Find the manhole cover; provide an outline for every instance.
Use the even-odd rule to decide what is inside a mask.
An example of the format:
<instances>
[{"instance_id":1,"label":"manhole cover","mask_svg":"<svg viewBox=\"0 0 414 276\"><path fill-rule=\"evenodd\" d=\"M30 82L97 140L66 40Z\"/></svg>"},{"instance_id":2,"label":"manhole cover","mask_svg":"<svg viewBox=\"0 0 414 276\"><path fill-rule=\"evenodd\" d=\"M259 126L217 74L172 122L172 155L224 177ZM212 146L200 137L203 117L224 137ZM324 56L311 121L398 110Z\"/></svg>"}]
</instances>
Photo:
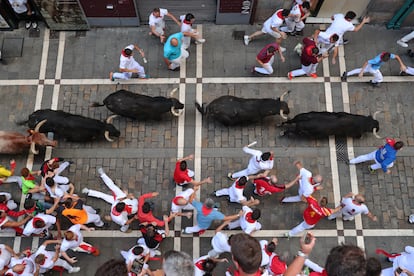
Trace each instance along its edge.
<instances>
[{"instance_id":1,"label":"manhole cover","mask_svg":"<svg viewBox=\"0 0 414 276\"><path fill-rule=\"evenodd\" d=\"M233 31L233 36L234 40L242 40L244 39L245 31Z\"/></svg>"},{"instance_id":2,"label":"manhole cover","mask_svg":"<svg viewBox=\"0 0 414 276\"><path fill-rule=\"evenodd\" d=\"M14 38L9 37L11 38L4 38L3 40L2 53L3 58L20 57L22 56L22 52L24 39L22 36L22 38L12 37Z\"/></svg>"}]
</instances>

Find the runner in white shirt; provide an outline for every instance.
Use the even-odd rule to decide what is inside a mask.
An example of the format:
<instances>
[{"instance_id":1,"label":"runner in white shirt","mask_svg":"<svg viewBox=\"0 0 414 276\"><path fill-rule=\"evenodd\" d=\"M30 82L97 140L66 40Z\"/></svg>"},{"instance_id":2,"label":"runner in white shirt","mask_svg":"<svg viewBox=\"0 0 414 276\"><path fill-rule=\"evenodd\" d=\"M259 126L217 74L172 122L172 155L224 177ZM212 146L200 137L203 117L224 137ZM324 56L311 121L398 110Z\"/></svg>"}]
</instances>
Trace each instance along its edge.
<instances>
[{"instance_id":1,"label":"runner in white shirt","mask_svg":"<svg viewBox=\"0 0 414 276\"><path fill-rule=\"evenodd\" d=\"M323 179L321 175L318 175L312 176L312 174L309 170L305 169L300 161L295 161L295 165L299 171L299 175L297 178L299 181L299 187L298 194L297 196L283 197L282 198L280 202L282 203L286 203L299 202L303 200L303 197L309 197L315 190L323 188L320 185Z\"/></svg>"},{"instance_id":2,"label":"runner in white shirt","mask_svg":"<svg viewBox=\"0 0 414 276\"><path fill-rule=\"evenodd\" d=\"M148 268L147 264L149 260L150 256L150 249L143 244L140 244L133 247L127 251L121 250L120 252L123 258L124 258L128 268L128 272L130 272L132 267L132 265L135 259L144 263L143 269L144 268Z\"/></svg>"},{"instance_id":3,"label":"runner in white shirt","mask_svg":"<svg viewBox=\"0 0 414 276\"><path fill-rule=\"evenodd\" d=\"M371 213L368 209L368 207L364 204L365 200L364 196L360 194L355 194L351 192L342 198L341 204L343 209L329 216L327 219L332 220L338 217L342 216L342 219L346 221L350 221L354 220L355 216L359 214L364 214L368 216L372 221L377 221L377 217Z\"/></svg>"},{"instance_id":4,"label":"runner in white shirt","mask_svg":"<svg viewBox=\"0 0 414 276\"><path fill-rule=\"evenodd\" d=\"M80 271L80 267L72 267L68 262L64 260L59 258L60 246L61 240L48 240L43 243L33 255L32 259L33 258L36 264L40 265L40 273L45 273L50 270L55 266L63 267L65 269L70 273L75 273ZM50 244L56 244L55 251L46 250L46 247Z\"/></svg>"},{"instance_id":5,"label":"runner in white shirt","mask_svg":"<svg viewBox=\"0 0 414 276\"><path fill-rule=\"evenodd\" d=\"M247 234L251 234L256 231L261 230L262 226L257 220L261 217L261 213L260 209L256 209L252 210L251 208L247 206L243 206L242 209L243 213L241 217L238 220L230 222L229 227L229 229L233 229L239 227Z\"/></svg>"},{"instance_id":6,"label":"runner in white shirt","mask_svg":"<svg viewBox=\"0 0 414 276\"><path fill-rule=\"evenodd\" d=\"M9 276L30 276L39 275L40 266L38 266L35 264L33 259L29 257L19 258L14 258L14 256L11 260L9 267L12 267L6 271L4 275Z\"/></svg>"},{"instance_id":7,"label":"runner in white shirt","mask_svg":"<svg viewBox=\"0 0 414 276\"><path fill-rule=\"evenodd\" d=\"M242 176L233 183L229 188L225 188L218 190L213 193L213 195L218 197L223 196L229 196L229 201L232 202L239 203L246 206L252 206L260 204L260 201L251 197L250 200L247 200L243 193L248 180L248 176Z\"/></svg>"},{"instance_id":8,"label":"runner in white shirt","mask_svg":"<svg viewBox=\"0 0 414 276\"><path fill-rule=\"evenodd\" d=\"M49 236L49 230L48 232L49 227L50 227L56 223L56 217L49 215L40 213L35 216L35 217L28 221L25 227L24 226L23 234L24 236L39 235Z\"/></svg>"},{"instance_id":9,"label":"runner in white shirt","mask_svg":"<svg viewBox=\"0 0 414 276\"><path fill-rule=\"evenodd\" d=\"M186 212L184 213L181 211L186 210L193 210L195 209L193 205L191 203L192 199L196 196L195 191L197 191L199 187L194 187L194 189L190 188L185 190L181 192L176 196L172 199L171 208L171 213L173 213L177 215L178 216L186 216L190 218L192 214L191 212Z\"/></svg>"},{"instance_id":10,"label":"runner in white shirt","mask_svg":"<svg viewBox=\"0 0 414 276\"><path fill-rule=\"evenodd\" d=\"M345 15L341 14L336 14L331 17L333 21L325 32L327 37L329 37L334 34L337 34L339 37L337 44L345 44L349 41L343 39L344 34L349 31L358 32L362 28L364 24L370 22L370 17L364 17L359 25L355 27L351 22L356 16L355 12L349 10ZM332 64L336 64L336 58L338 54L338 46L335 46L332 58Z\"/></svg>"},{"instance_id":11,"label":"runner in white shirt","mask_svg":"<svg viewBox=\"0 0 414 276\"><path fill-rule=\"evenodd\" d=\"M87 231L91 231L95 230L94 228L90 228L84 225L80 224L75 224L70 227L65 233L60 248L60 254L71 264L73 264L77 262L76 257L69 257L69 255L65 252L69 249L74 250L72 251L77 251L77 248L80 247L83 242L83 236L80 230L82 229Z\"/></svg>"},{"instance_id":12,"label":"runner in white shirt","mask_svg":"<svg viewBox=\"0 0 414 276\"><path fill-rule=\"evenodd\" d=\"M192 24L194 23L195 19L194 15L190 13L188 13L185 15L180 16L181 24L181 32L182 32L184 36L182 40L182 46L185 50L186 49L190 46L191 40L191 38L195 39L196 43L197 44L201 44L205 42L205 39L201 37L201 36L196 30L192 28Z\"/></svg>"},{"instance_id":13,"label":"runner in white shirt","mask_svg":"<svg viewBox=\"0 0 414 276\"><path fill-rule=\"evenodd\" d=\"M225 221L215 230L215 234L212 238L211 241L211 245L213 249L208 252L209 257L217 257L222 253L227 252L231 253L231 247L229 243L231 236L229 238L226 233L222 231L230 222L231 221Z\"/></svg>"},{"instance_id":14,"label":"runner in white shirt","mask_svg":"<svg viewBox=\"0 0 414 276\"><path fill-rule=\"evenodd\" d=\"M133 52L134 49L138 51L142 57L144 62L146 61L144 52L138 45L134 44L130 44L121 51L119 67L119 72L110 72L109 77L110 80L113 81L116 79L120 79L127 80L131 78L134 73L138 74L138 78L143 79L147 79L150 77L145 74L145 70L143 66L142 66L134 59Z\"/></svg>"},{"instance_id":15,"label":"runner in white shirt","mask_svg":"<svg viewBox=\"0 0 414 276\"><path fill-rule=\"evenodd\" d=\"M164 17L167 16L169 17L176 22L178 26L181 26L181 24L177 19L175 16L168 12L168 10L163 8L154 8L152 12L149 17L149 22L150 30L149 35L153 35L160 38L160 42L163 43L165 42L165 22Z\"/></svg>"},{"instance_id":16,"label":"runner in white shirt","mask_svg":"<svg viewBox=\"0 0 414 276\"><path fill-rule=\"evenodd\" d=\"M198 258L194 260L194 276L202 276L206 274L212 275L213 270L214 270L217 265L218 262L228 262L227 258L218 259L208 256L210 255L206 255Z\"/></svg>"},{"instance_id":17,"label":"runner in white shirt","mask_svg":"<svg viewBox=\"0 0 414 276\"><path fill-rule=\"evenodd\" d=\"M252 149L246 146L242 148L244 152L252 156L249 161L248 167L246 169L233 173L228 173L228 178L234 180L243 176L255 175L261 171L265 171L265 173L273 168L274 163L273 159L274 155L272 151L263 153L261 151Z\"/></svg>"},{"instance_id":18,"label":"runner in white shirt","mask_svg":"<svg viewBox=\"0 0 414 276\"><path fill-rule=\"evenodd\" d=\"M302 4L297 4L293 6L288 17L286 17L285 21L287 26L281 27L280 30L291 35L296 35L297 33L301 33L305 26L304 20L310 15L310 6L309 2L305 2Z\"/></svg>"},{"instance_id":19,"label":"runner in white shirt","mask_svg":"<svg viewBox=\"0 0 414 276\"><path fill-rule=\"evenodd\" d=\"M0 275L4 275L2 274L7 270L7 266L8 266L11 260L12 255L16 257L18 256L10 246L4 244L0 244Z\"/></svg>"}]
</instances>

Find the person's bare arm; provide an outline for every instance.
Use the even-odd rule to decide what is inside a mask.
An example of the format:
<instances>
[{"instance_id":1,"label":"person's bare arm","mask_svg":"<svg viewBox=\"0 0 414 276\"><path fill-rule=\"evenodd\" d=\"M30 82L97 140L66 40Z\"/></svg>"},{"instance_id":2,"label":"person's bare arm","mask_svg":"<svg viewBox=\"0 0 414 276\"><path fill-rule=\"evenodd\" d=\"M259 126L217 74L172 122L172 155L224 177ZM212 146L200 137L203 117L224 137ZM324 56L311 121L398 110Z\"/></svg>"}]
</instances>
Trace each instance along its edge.
<instances>
[{"instance_id":1,"label":"person's bare arm","mask_svg":"<svg viewBox=\"0 0 414 276\"><path fill-rule=\"evenodd\" d=\"M369 23L370 21L370 17L365 16L359 25L355 27L356 28L352 31L357 32L364 26L365 23Z\"/></svg>"},{"instance_id":2,"label":"person's bare arm","mask_svg":"<svg viewBox=\"0 0 414 276\"><path fill-rule=\"evenodd\" d=\"M398 62L399 62L400 66L400 71L401 71L405 72L407 69L406 65L404 64L399 56L400 55L394 55Z\"/></svg>"},{"instance_id":3,"label":"person's bare arm","mask_svg":"<svg viewBox=\"0 0 414 276\"><path fill-rule=\"evenodd\" d=\"M368 66L368 61L366 61L363 65L361 69L361 71L358 76L361 77L363 77L364 71L367 66Z\"/></svg>"},{"instance_id":4,"label":"person's bare arm","mask_svg":"<svg viewBox=\"0 0 414 276\"><path fill-rule=\"evenodd\" d=\"M290 182L286 184L285 185L285 189L288 189L294 185L298 183L298 181L301 177L299 174L297 177Z\"/></svg>"},{"instance_id":5,"label":"person's bare arm","mask_svg":"<svg viewBox=\"0 0 414 276\"><path fill-rule=\"evenodd\" d=\"M311 232L307 232L311 235L311 241L309 244L305 244L303 240L304 239L300 239L301 249L301 255L297 255L293 261L288 267L284 274L282 275L287 276L295 276L301 273L303 267L306 259L307 257L311 252L315 244L316 240L316 239Z\"/></svg>"},{"instance_id":6,"label":"person's bare arm","mask_svg":"<svg viewBox=\"0 0 414 276\"><path fill-rule=\"evenodd\" d=\"M367 216L373 221L375 221L373 222L377 221L377 216L376 216L370 212L368 212Z\"/></svg>"},{"instance_id":7,"label":"person's bare arm","mask_svg":"<svg viewBox=\"0 0 414 276\"><path fill-rule=\"evenodd\" d=\"M179 26L181 26L181 22L172 14L168 12L166 15L166 16L170 17L174 22L175 20L175 23Z\"/></svg>"}]
</instances>

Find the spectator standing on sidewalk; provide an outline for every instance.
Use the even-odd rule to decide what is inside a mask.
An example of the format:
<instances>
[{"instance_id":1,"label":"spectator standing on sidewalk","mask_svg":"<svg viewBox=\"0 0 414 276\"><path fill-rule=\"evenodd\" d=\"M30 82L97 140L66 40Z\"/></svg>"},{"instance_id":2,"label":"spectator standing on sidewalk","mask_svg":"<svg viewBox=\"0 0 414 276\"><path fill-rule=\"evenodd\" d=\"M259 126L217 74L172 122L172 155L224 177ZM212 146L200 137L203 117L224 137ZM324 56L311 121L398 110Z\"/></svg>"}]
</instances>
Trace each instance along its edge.
<instances>
[{"instance_id":1,"label":"spectator standing on sidewalk","mask_svg":"<svg viewBox=\"0 0 414 276\"><path fill-rule=\"evenodd\" d=\"M110 72L109 78L112 82L116 79L121 79L126 80L130 79L133 75L133 73L136 73L140 79L146 79L150 77L145 74L145 70L143 66L142 66L134 59L133 54L133 50L137 50L143 58L144 62L146 61L144 52L138 45L134 44L130 44L123 49L120 56L119 72Z\"/></svg>"},{"instance_id":2,"label":"spectator standing on sidewalk","mask_svg":"<svg viewBox=\"0 0 414 276\"><path fill-rule=\"evenodd\" d=\"M161 43L164 43L166 38L165 33L165 22L164 18L165 16L169 17L179 26L181 26L181 24L177 19L175 16L168 12L168 10L163 8L154 8L149 17L149 24L150 30L149 35L153 35L159 38Z\"/></svg>"},{"instance_id":3,"label":"spectator standing on sidewalk","mask_svg":"<svg viewBox=\"0 0 414 276\"><path fill-rule=\"evenodd\" d=\"M361 155L357 157L350 160L348 164L356 164L368 161L375 161L375 164L369 165L368 168L371 173L373 173L377 170L381 168L385 173L390 174L391 172L390 168L393 167L397 152L405 145L402 141L396 141L387 137L385 145L374 151L365 155Z\"/></svg>"},{"instance_id":4,"label":"spectator standing on sidewalk","mask_svg":"<svg viewBox=\"0 0 414 276\"><path fill-rule=\"evenodd\" d=\"M31 6L30 1L26 0L8 0L13 10L16 14L17 15L19 20L25 20L25 28L29 30L32 26L33 29L37 29L38 25L35 15L35 13Z\"/></svg>"},{"instance_id":5,"label":"spectator standing on sidewalk","mask_svg":"<svg viewBox=\"0 0 414 276\"><path fill-rule=\"evenodd\" d=\"M272 66L274 61L274 57L276 53L278 53L282 62L285 62L285 59L281 50L278 43L274 42L267 45L260 51L256 57L256 61L260 64L261 67L254 67L252 68L252 72L257 72L264 75L269 75L273 74L273 70L274 71Z\"/></svg>"},{"instance_id":6,"label":"spectator standing on sidewalk","mask_svg":"<svg viewBox=\"0 0 414 276\"><path fill-rule=\"evenodd\" d=\"M248 43L257 37L262 35L264 34L268 34L272 36L277 39L277 41L280 45L281 39L286 39L286 33L280 30L280 26L284 23L285 19L289 14L291 10L285 9L279 9L269 18L263 23L263 28L259 31L257 31L250 35L245 35L244 38L244 43L247 47ZM281 48L282 52L286 50L285 48Z\"/></svg>"},{"instance_id":7,"label":"spectator standing on sidewalk","mask_svg":"<svg viewBox=\"0 0 414 276\"><path fill-rule=\"evenodd\" d=\"M383 82L383 76L380 70L381 66L386 62L387 62L391 59L395 59L399 62L400 66L400 71L406 71L406 67L399 56L388 52L382 52L373 58L367 61L363 64L362 68L357 68L352 70L348 72L343 72L341 79L343 81L347 81L348 76L357 75L361 78L364 73L369 73L373 75L374 79L369 82L373 87L379 87L381 82Z\"/></svg>"}]
</instances>

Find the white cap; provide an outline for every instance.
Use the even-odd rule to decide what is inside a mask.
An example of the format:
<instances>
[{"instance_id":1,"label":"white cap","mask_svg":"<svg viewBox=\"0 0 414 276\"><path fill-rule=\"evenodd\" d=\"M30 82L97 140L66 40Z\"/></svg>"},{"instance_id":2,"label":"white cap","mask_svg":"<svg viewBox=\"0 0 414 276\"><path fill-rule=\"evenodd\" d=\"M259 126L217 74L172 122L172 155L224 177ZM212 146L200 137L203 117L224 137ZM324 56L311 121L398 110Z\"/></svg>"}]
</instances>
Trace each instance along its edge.
<instances>
[{"instance_id":1,"label":"white cap","mask_svg":"<svg viewBox=\"0 0 414 276\"><path fill-rule=\"evenodd\" d=\"M131 44L127 46L126 45L125 50L128 49L132 51L133 49L134 51L134 46L135 45Z\"/></svg>"}]
</instances>

